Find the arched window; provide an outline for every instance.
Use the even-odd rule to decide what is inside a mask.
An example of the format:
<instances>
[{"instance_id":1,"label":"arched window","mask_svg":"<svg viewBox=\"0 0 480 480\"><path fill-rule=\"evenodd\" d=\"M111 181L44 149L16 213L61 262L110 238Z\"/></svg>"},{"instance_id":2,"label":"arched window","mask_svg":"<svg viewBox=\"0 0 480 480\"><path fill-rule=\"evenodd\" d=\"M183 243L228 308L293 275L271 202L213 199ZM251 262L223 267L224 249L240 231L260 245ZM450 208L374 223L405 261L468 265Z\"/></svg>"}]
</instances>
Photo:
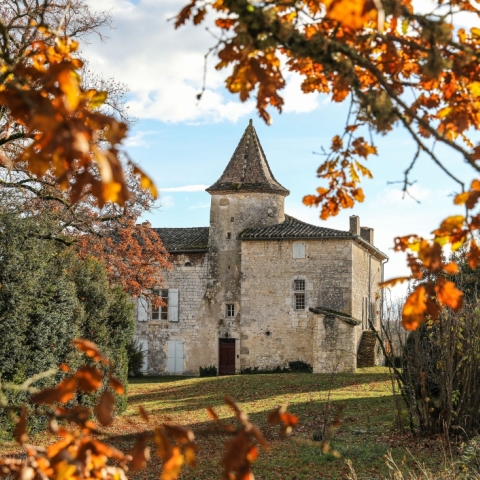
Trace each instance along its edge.
<instances>
[{"instance_id":1,"label":"arched window","mask_svg":"<svg viewBox=\"0 0 480 480\"><path fill-rule=\"evenodd\" d=\"M191 262L187 262L189 261L185 262L184 266L187 267L191 267L192 266Z\"/></svg>"}]
</instances>

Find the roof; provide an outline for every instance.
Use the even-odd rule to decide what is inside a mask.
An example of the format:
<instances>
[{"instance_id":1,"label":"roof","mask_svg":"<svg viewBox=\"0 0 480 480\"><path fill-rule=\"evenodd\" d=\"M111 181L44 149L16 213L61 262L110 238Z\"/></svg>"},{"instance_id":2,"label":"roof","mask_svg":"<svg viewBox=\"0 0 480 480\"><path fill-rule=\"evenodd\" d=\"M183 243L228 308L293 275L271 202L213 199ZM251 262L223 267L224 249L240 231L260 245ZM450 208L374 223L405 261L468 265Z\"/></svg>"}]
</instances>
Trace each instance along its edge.
<instances>
[{"instance_id":1,"label":"roof","mask_svg":"<svg viewBox=\"0 0 480 480\"><path fill-rule=\"evenodd\" d=\"M220 178L211 186L205 190L210 193L246 193L250 192L273 193L279 194L285 196L289 195L289 191L277 182L270 168L261 144L251 119L231 159Z\"/></svg>"},{"instance_id":2,"label":"roof","mask_svg":"<svg viewBox=\"0 0 480 480\"><path fill-rule=\"evenodd\" d=\"M192 228L155 228L153 229L159 236L162 241L164 246L167 251L172 253L177 252L183 252L208 251L208 245L209 227L194 227Z\"/></svg>"},{"instance_id":3,"label":"roof","mask_svg":"<svg viewBox=\"0 0 480 480\"><path fill-rule=\"evenodd\" d=\"M269 239L292 238L320 238L324 237L353 238L354 236L351 232L332 229L308 224L288 215L285 215L285 221L280 224L259 227L247 228L240 233L239 237L243 239Z\"/></svg>"},{"instance_id":4,"label":"roof","mask_svg":"<svg viewBox=\"0 0 480 480\"><path fill-rule=\"evenodd\" d=\"M360 236L356 235L349 231L344 231L308 224L286 214L284 223L273 225L252 227L244 230L238 236L243 240L270 240L293 239L349 239L354 240L373 254L382 259L386 259L389 257Z\"/></svg>"},{"instance_id":5,"label":"roof","mask_svg":"<svg viewBox=\"0 0 480 480\"><path fill-rule=\"evenodd\" d=\"M319 314L327 316L333 316L336 318L340 319L349 324L355 326L360 325L362 322L345 313L321 307L315 307L309 309L312 313Z\"/></svg>"}]
</instances>

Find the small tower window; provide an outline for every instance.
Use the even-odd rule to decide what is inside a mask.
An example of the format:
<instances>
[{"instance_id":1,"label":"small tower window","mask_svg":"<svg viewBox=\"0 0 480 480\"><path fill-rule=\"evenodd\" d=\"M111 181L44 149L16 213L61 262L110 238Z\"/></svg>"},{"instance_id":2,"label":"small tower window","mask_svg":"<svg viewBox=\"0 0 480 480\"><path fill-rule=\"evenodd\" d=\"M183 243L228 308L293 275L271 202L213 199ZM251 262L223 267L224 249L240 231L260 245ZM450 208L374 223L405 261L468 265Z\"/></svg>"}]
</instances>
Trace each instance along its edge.
<instances>
[{"instance_id":1,"label":"small tower window","mask_svg":"<svg viewBox=\"0 0 480 480\"><path fill-rule=\"evenodd\" d=\"M231 220L229 221L234 222L234 217L231 217Z\"/></svg>"},{"instance_id":2,"label":"small tower window","mask_svg":"<svg viewBox=\"0 0 480 480\"><path fill-rule=\"evenodd\" d=\"M231 232L227 232L227 239L231 239Z\"/></svg>"},{"instance_id":3,"label":"small tower window","mask_svg":"<svg viewBox=\"0 0 480 480\"><path fill-rule=\"evenodd\" d=\"M233 304L226 304L226 316L229 317L234 317L235 315L235 305Z\"/></svg>"}]
</instances>

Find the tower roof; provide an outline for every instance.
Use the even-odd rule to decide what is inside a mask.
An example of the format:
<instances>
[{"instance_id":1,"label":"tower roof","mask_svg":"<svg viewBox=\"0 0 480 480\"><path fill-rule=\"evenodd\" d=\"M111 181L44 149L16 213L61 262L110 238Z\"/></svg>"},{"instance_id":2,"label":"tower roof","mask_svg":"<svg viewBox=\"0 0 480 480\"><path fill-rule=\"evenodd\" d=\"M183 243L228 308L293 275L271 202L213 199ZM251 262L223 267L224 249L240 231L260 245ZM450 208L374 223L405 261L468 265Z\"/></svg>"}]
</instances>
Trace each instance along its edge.
<instances>
[{"instance_id":1,"label":"tower roof","mask_svg":"<svg viewBox=\"0 0 480 480\"><path fill-rule=\"evenodd\" d=\"M287 196L290 192L278 183L271 172L269 165L252 122L251 119L231 159L222 175L213 185L205 190L210 193L231 193L235 192L244 193L249 192L274 193Z\"/></svg>"}]
</instances>

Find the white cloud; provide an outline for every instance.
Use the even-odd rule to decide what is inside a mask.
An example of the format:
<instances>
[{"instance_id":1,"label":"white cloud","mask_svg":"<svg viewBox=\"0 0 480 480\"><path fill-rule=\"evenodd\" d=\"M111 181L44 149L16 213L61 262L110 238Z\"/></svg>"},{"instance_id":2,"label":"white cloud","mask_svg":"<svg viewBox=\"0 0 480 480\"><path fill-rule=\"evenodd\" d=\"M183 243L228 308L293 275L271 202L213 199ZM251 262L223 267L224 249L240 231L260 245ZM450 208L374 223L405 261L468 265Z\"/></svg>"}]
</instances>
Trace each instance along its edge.
<instances>
[{"instance_id":1,"label":"white cloud","mask_svg":"<svg viewBox=\"0 0 480 480\"><path fill-rule=\"evenodd\" d=\"M140 131L132 135L128 136L126 140L122 143L128 147L148 147L152 144L144 138L149 135L156 135L160 132L156 131Z\"/></svg>"},{"instance_id":2,"label":"white cloud","mask_svg":"<svg viewBox=\"0 0 480 480\"><path fill-rule=\"evenodd\" d=\"M208 188L208 185L196 184L194 185L188 185L177 187L160 188L161 193L162 192L196 192L205 191L206 188Z\"/></svg>"},{"instance_id":3,"label":"white cloud","mask_svg":"<svg viewBox=\"0 0 480 480\"><path fill-rule=\"evenodd\" d=\"M401 188L391 187L387 187L381 192L377 196L371 205L373 206L402 205L416 203L425 199L431 195L431 191L427 189L414 184L408 188L408 193L404 193Z\"/></svg>"},{"instance_id":4,"label":"white cloud","mask_svg":"<svg viewBox=\"0 0 480 480\"><path fill-rule=\"evenodd\" d=\"M216 59L212 57L209 62L207 76L207 87L200 102L196 97L201 90L203 78L204 55L216 40L202 27L193 27L190 23L175 30L173 22L168 20L175 16L185 4L185 0L140 0L135 4L126 0L89 0L94 10L110 10L116 26L115 30L104 33L110 38L105 44L95 40L91 45L85 46L84 53L92 69L101 73L108 78L112 77L125 83L130 87L129 114L144 119L155 119L167 122L196 122L229 120L235 122L240 118L251 113L254 108L254 101L243 103L239 101L237 96L229 95L223 87L226 71L218 72L214 67Z\"/></svg>"},{"instance_id":5,"label":"white cloud","mask_svg":"<svg viewBox=\"0 0 480 480\"><path fill-rule=\"evenodd\" d=\"M173 196L172 196L166 195L168 196L162 196L160 199L159 204L160 210L165 209L170 209L174 207L175 205L174 199Z\"/></svg>"},{"instance_id":6,"label":"white cloud","mask_svg":"<svg viewBox=\"0 0 480 480\"><path fill-rule=\"evenodd\" d=\"M281 93L284 99L285 103L283 110L286 113L307 113L312 111L319 107L319 94L316 92L307 94L303 93L301 89L302 77L297 72L287 72L285 75L287 84L285 88Z\"/></svg>"},{"instance_id":7,"label":"white cloud","mask_svg":"<svg viewBox=\"0 0 480 480\"><path fill-rule=\"evenodd\" d=\"M201 203L189 207L189 210L202 209L210 207L210 203Z\"/></svg>"}]
</instances>

